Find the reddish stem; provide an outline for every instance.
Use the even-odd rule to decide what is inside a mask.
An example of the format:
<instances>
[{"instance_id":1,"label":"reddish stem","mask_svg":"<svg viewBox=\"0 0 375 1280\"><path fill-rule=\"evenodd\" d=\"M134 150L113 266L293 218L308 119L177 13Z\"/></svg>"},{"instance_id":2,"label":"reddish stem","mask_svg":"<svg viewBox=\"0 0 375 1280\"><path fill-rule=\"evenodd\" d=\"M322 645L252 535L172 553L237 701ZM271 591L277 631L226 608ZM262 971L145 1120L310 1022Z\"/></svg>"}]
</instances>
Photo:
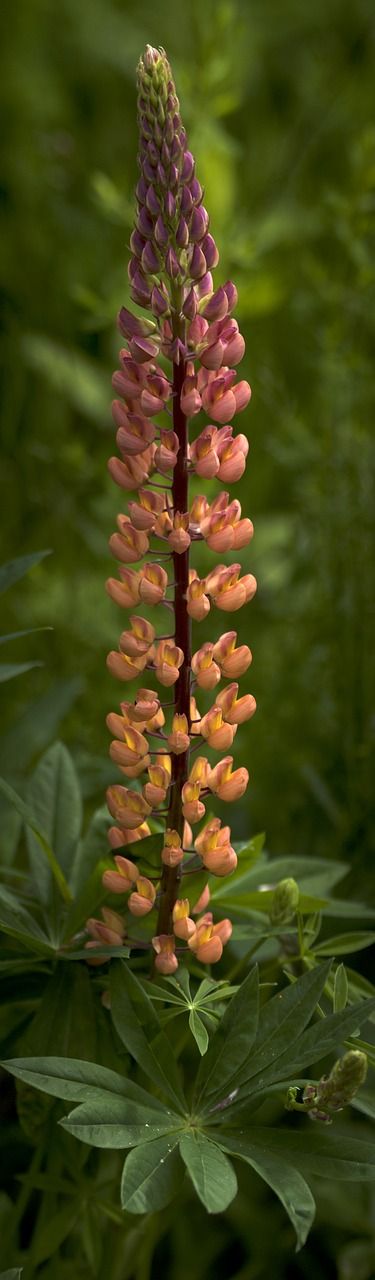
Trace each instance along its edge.
<instances>
[{"instance_id":1,"label":"reddish stem","mask_svg":"<svg viewBox=\"0 0 375 1280\"><path fill-rule=\"evenodd\" d=\"M191 623L187 610L186 594L189 582L189 550L182 554L174 553L174 588L175 644L183 650L184 660L179 672L179 677L174 687L174 713L185 715L190 729L190 680L191 658ZM188 437L187 420L180 407L180 395L185 373L184 361L173 365L173 429L180 440L176 466L174 470L172 494L174 510L184 513L188 510L188 459L187 455ZM189 772L189 750L179 755L172 755L172 783L167 821L167 826L178 831L182 845L184 820L182 813L181 791ZM181 875L181 866L173 868L164 865L161 882L161 895L156 933L173 933L172 911L178 894L178 888Z\"/></svg>"}]
</instances>

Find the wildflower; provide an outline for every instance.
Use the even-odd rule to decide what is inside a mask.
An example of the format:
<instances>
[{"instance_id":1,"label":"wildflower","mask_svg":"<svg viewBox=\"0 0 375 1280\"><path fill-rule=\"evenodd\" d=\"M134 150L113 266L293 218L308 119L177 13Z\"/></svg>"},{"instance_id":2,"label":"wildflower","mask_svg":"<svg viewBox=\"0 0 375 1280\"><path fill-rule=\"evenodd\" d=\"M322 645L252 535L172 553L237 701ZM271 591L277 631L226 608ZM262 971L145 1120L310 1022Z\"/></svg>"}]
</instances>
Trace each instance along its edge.
<instances>
[{"instance_id":1,"label":"wildflower","mask_svg":"<svg viewBox=\"0 0 375 1280\"><path fill-rule=\"evenodd\" d=\"M232 749L238 725L252 717L256 701L248 692L239 697L238 679L251 665L251 651L245 643L238 646L236 630L191 646L191 629L209 615L212 606L230 614L250 602L257 588L253 574L242 574L240 563L216 563L201 580L189 559L196 540L204 540L212 554L238 553L251 542L253 526L238 500L225 490L209 498L202 492L189 499L189 473L231 485L242 477L248 453L247 436L236 430L235 418L247 408L252 391L236 371L246 347L234 313L238 290L230 280L215 289L213 272L220 258L183 126L171 70L164 52L148 45L138 67L139 177L136 190L137 209L128 271L131 297L142 312L141 316L122 306L118 321L124 343L113 379L115 397L112 408L118 452L108 463L111 477L129 496L127 513L119 515L109 546L118 563L117 577L108 578L107 591L114 603L130 611L130 621L107 660L109 671L123 682L146 679L142 672L152 671L157 686L171 690L166 706L157 689L142 687L106 719L112 738L109 755L122 774L135 781L134 789L116 783L108 789L107 800L114 822L108 837L113 850L149 834L148 817L162 805L165 819L159 885L140 875L129 859L116 852L113 869L104 872L104 885L115 893L129 892L129 911L140 916L158 910L153 946L156 970L167 975L177 969L175 937L181 938L199 961L210 964L219 960L231 933L231 921L213 922L207 885L190 914L189 899L179 896L185 856L193 841L192 828L205 817L207 795L231 802L241 798L249 781L247 769L225 753L212 767L204 755L190 757L191 741L200 739L220 755ZM211 817L194 840L194 850L206 871L224 877L238 864L229 827ZM214 693L214 703L201 716L194 697L195 688ZM139 611L142 605L155 611L152 622ZM207 419L195 430L194 418L201 411ZM221 679L231 682L219 689Z\"/></svg>"}]
</instances>

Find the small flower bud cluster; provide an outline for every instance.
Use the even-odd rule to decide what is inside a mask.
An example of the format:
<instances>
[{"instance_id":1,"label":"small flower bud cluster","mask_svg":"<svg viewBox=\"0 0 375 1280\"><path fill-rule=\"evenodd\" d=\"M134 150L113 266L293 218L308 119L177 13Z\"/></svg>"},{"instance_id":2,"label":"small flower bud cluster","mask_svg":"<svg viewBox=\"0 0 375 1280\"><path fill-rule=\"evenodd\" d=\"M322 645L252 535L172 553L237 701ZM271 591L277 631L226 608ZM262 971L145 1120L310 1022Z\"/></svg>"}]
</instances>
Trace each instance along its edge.
<instances>
[{"instance_id":1,"label":"small flower bud cluster","mask_svg":"<svg viewBox=\"0 0 375 1280\"><path fill-rule=\"evenodd\" d=\"M329 1075L321 1078L317 1084L312 1083L305 1086L302 1096L302 1103L297 1102L298 1089L294 1088L289 1089L286 1107L291 1110L305 1111L312 1120L328 1124L332 1123L333 1114L340 1111L351 1102L366 1079L367 1071L367 1055L360 1050L349 1050L339 1059L335 1063Z\"/></svg>"},{"instance_id":2,"label":"small flower bud cluster","mask_svg":"<svg viewBox=\"0 0 375 1280\"><path fill-rule=\"evenodd\" d=\"M118 455L109 460L110 476L129 496L127 513L120 513L109 544L119 570L106 584L111 600L131 613L115 649L107 656L108 669L117 680L130 683L141 677L142 687L106 719L111 736L110 756L126 781L108 788L107 801L114 823L108 834L115 861L102 877L105 888L117 895L126 894L130 915L156 915L153 946L156 969L162 974L174 973L181 951L207 964L219 960L231 933L230 920L215 924L208 908L209 888L193 910L183 892L186 872L200 868L221 877L231 873L238 864L229 829L219 818L206 818L207 798L233 803L245 793L249 774L244 766L235 767L232 750L237 728L255 713L255 700L248 692L239 697L238 680L251 664L251 652L232 629L207 642L191 644L191 631L214 607L225 613L236 612L253 598L257 585L252 573L242 574L240 562L215 564L201 580L189 560L195 542L203 540L215 555L237 554L252 540L253 524L226 488L209 501L203 492L189 501L189 476L193 474L231 486L243 476L248 450L246 434L235 434L234 419L250 403L250 386L236 375L246 345L233 314L237 301L236 287L229 281L215 289L212 272L219 258L182 122L172 74L165 53L148 47L138 67L139 175L129 271L131 298L148 316L121 309L118 324L125 342L113 380L116 397L112 405ZM149 881L120 850L150 834L153 819L165 825L159 877ZM88 921L91 948L105 937L124 939L124 926L116 913L104 909L102 921ZM195 696L200 690L214 693L211 707L201 714ZM142 607L153 610L151 621L143 616ZM162 690L171 689L171 701L165 703ZM207 750L220 756L217 761L200 752ZM191 829L206 820L194 837Z\"/></svg>"}]
</instances>

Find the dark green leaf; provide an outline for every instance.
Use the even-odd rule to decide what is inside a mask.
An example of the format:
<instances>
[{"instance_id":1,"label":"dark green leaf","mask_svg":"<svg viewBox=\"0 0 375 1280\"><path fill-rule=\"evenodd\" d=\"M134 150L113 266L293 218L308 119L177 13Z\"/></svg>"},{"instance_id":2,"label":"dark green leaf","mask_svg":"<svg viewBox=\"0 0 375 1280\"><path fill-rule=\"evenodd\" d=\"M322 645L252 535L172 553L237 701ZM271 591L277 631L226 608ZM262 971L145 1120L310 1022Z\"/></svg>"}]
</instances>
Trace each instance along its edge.
<instances>
[{"instance_id":1,"label":"dark green leaf","mask_svg":"<svg viewBox=\"0 0 375 1280\"><path fill-rule=\"evenodd\" d=\"M103 806L93 814L86 832L76 851L70 881L71 887L75 895L83 889L94 871L96 865L101 858L108 853L108 844L107 833L109 825L109 816L107 807Z\"/></svg>"},{"instance_id":2,"label":"dark green leaf","mask_svg":"<svg viewBox=\"0 0 375 1280\"><path fill-rule=\"evenodd\" d=\"M348 980L344 964L340 963L337 968L334 979L333 1000L333 1010L335 1013L340 1012L346 1007L348 996Z\"/></svg>"},{"instance_id":3,"label":"dark green leaf","mask_svg":"<svg viewBox=\"0 0 375 1280\"><path fill-rule=\"evenodd\" d=\"M359 1093L356 1095L351 1104L354 1108L371 1119L375 1120L375 1091L361 1089Z\"/></svg>"},{"instance_id":4,"label":"dark green leaf","mask_svg":"<svg viewBox=\"0 0 375 1280\"><path fill-rule=\"evenodd\" d=\"M364 949L374 944L375 940L375 931L371 932L349 932L345 934L341 934L325 940L314 946L314 954L318 956L334 956L342 954L347 954Z\"/></svg>"},{"instance_id":5,"label":"dark green leaf","mask_svg":"<svg viewBox=\"0 0 375 1280\"><path fill-rule=\"evenodd\" d=\"M247 1146L248 1154L244 1155L243 1147L240 1140L238 1155L247 1162L264 1181L271 1187L282 1203L291 1221L296 1233L297 1241L297 1250L301 1248L305 1242L313 1222L315 1214L315 1202L310 1189L301 1174L286 1161L284 1155L266 1149L267 1131L265 1128L265 1141L262 1149L254 1147L251 1155L251 1129ZM227 1147L234 1156L235 1152L235 1140L231 1138ZM226 1137L222 1136L222 1145L226 1149Z\"/></svg>"},{"instance_id":6,"label":"dark green leaf","mask_svg":"<svg viewBox=\"0 0 375 1280\"><path fill-rule=\"evenodd\" d=\"M4 683L34 668L43 666L43 663L39 661L30 661L22 663L0 663L0 683Z\"/></svg>"},{"instance_id":7,"label":"dark green leaf","mask_svg":"<svg viewBox=\"0 0 375 1280\"><path fill-rule=\"evenodd\" d=\"M6 634L0 635L0 647L5 644L16 639L25 637L30 635L53 630L53 627L49 626L44 626L42 627L27 628L23 630Z\"/></svg>"},{"instance_id":8,"label":"dark green leaf","mask_svg":"<svg viewBox=\"0 0 375 1280\"><path fill-rule=\"evenodd\" d=\"M103 1101L109 1095L128 1099L132 1102L148 1105L150 1098L148 1093L134 1082L109 1069L91 1062L55 1057L27 1057L7 1060L1 1064L8 1072L26 1083L54 1097L80 1102L91 1100ZM152 1096L151 1101L152 1107L163 1113L165 1109L159 1101Z\"/></svg>"},{"instance_id":9,"label":"dark green leaf","mask_svg":"<svg viewBox=\"0 0 375 1280\"><path fill-rule=\"evenodd\" d=\"M153 1107L153 1099L151 1094L148 1103L144 1105L113 1097L99 1101L91 1100L79 1106L60 1122L63 1128L69 1131L73 1136L86 1143L97 1147L114 1149L131 1147L151 1141L166 1133L180 1131L181 1127L177 1114Z\"/></svg>"},{"instance_id":10,"label":"dark green leaf","mask_svg":"<svg viewBox=\"0 0 375 1280\"><path fill-rule=\"evenodd\" d=\"M36 756L55 736L60 723L82 690L82 681L78 676L68 680L56 681L45 694L28 706L26 710L6 732L0 741L0 767L7 774L24 770Z\"/></svg>"},{"instance_id":11,"label":"dark green leaf","mask_svg":"<svg viewBox=\"0 0 375 1280\"><path fill-rule=\"evenodd\" d=\"M156 1212L168 1205L178 1192L183 1181L184 1167L178 1151L178 1134L169 1134L132 1150L126 1158L121 1183L121 1202L123 1209L130 1213L139 1214Z\"/></svg>"},{"instance_id":12,"label":"dark green leaf","mask_svg":"<svg viewBox=\"0 0 375 1280\"><path fill-rule=\"evenodd\" d=\"M341 1012L330 1015L317 1021L303 1033L297 1043L292 1043L282 1055L277 1054L267 1070L262 1075L262 1080L254 1083L256 1088L283 1079L300 1071L305 1067L333 1052L368 1019L370 1013L375 1011L375 998L347 1008Z\"/></svg>"},{"instance_id":13,"label":"dark green leaf","mask_svg":"<svg viewBox=\"0 0 375 1280\"><path fill-rule=\"evenodd\" d=\"M218 1145L198 1131L192 1132L186 1131L180 1141L180 1152L198 1196L208 1213L217 1213L224 1212L237 1194L237 1180L232 1165Z\"/></svg>"},{"instance_id":14,"label":"dark green leaf","mask_svg":"<svg viewBox=\"0 0 375 1280\"><path fill-rule=\"evenodd\" d=\"M128 1051L135 1059L141 1068L178 1108L184 1110L185 1102L180 1080L178 1068L174 1058L171 1045L161 1028L158 1018L151 1002L134 973L120 961L111 965L110 981L111 997L111 1013L116 1030Z\"/></svg>"},{"instance_id":15,"label":"dark green leaf","mask_svg":"<svg viewBox=\"0 0 375 1280\"><path fill-rule=\"evenodd\" d=\"M70 901L71 897L70 891L63 873L49 844L48 839L43 831L41 831L32 811L26 806L22 800L10 785L2 778L0 778L0 791L13 806L24 820L26 827L30 828L34 834L46 858L60 892L65 901Z\"/></svg>"},{"instance_id":16,"label":"dark green leaf","mask_svg":"<svg viewBox=\"0 0 375 1280\"><path fill-rule=\"evenodd\" d=\"M33 1263L37 1265L56 1254L60 1246L69 1234L81 1213L81 1204L76 1200L72 1203L71 1201L60 1209L37 1228L34 1235L32 1245L32 1253Z\"/></svg>"},{"instance_id":17,"label":"dark green leaf","mask_svg":"<svg viewBox=\"0 0 375 1280\"><path fill-rule=\"evenodd\" d=\"M197 1077L195 1096L201 1100L215 1097L225 1092L247 1059L255 1040L258 1024L258 971L254 966L228 1005L217 1029L211 1039L207 1053L200 1064Z\"/></svg>"},{"instance_id":18,"label":"dark green leaf","mask_svg":"<svg viewBox=\"0 0 375 1280\"><path fill-rule=\"evenodd\" d=\"M343 1135L327 1129L313 1131L312 1123L308 1130L306 1125L297 1130L289 1130L285 1127L274 1129L265 1126L249 1129L246 1135L225 1132L225 1136L220 1132L220 1139L228 1150L239 1155L258 1158L257 1151L274 1153L287 1163L292 1165L306 1174L333 1179L353 1181L372 1180L375 1176L375 1146L352 1136Z\"/></svg>"},{"instance_id":19,"label":"dark green leaf","mask_svg":"<svg viewBox=\"0 0 375 1280\"><path fill-rule=\"evenodd\" d=\"M27 574L31 568L47 556L51 554L51 549L47 549L39 552L35 552L15 559L7 563L0 566L0 593L4 593L9 588Z\"/></svg>"},{"instance_id":20,"label":"dark green leaf","mask_svg":"<svg viewBox=\"0 0 375 1280\"><path fill-rule=\"evenodd\" d=\"M191 1009L189 1016L189 1027L198 1047L200 1054L203 1056L207 1051L209 1043L209 1037L204 1023L195 1009Z\"/></svg>"},{"instance_id":21,"label":"dark green leaf","mask_svg":"<svg viewBox=\"0 0 375 1280\"><path fill-rule=\"evenodd\" d=\"M22 1268L13 1268L4 1272L0 1273L0 1280L21 1280L22 1274Z\"/></svg>"},{"instance_id":22,"label":"dark green leaf","mask_svg":"<svg viewBox=\"0 0 375 1280\"><path fill-rule=\"evenodd\" d=\"M80 832L82 819L82 804L78 779L73 761L67 749L62 743L55 742L40 760L28 786L27 798L30 812L34 815L35 824L44 833L62 871L67 880L69 875ZM47 903L51 890L51 868L40 858L40 847L30 827L27 831L27 841L31 868L42 900Z\"/></svg>"},{"instance_id":23,"label":"dark green leaf","mask_svg":"<svg viewBox=\"0 0 375 1280\"><path fill-rule=\"evenodd\" d=\"M250 1061L234 1079L237 1087L260 1073L264 1073L268 1066L274 1066L282 1054L289 1050L297 1041L314 1012L323 990L330 968L330 962L326 963L305 974L290 986L277 993L262 1009L259 1018L259 1028Z\"/></svg>"}]
</instances>

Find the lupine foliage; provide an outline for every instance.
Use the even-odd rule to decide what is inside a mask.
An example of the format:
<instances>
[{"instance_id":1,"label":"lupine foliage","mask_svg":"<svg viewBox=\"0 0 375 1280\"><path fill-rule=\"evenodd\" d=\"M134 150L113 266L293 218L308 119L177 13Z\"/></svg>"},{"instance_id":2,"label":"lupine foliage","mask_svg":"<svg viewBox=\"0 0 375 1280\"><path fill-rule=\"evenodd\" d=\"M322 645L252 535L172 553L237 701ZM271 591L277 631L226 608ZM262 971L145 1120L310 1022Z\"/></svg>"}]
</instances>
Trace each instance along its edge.
<instances>
[{"instance_id":1,"label":"lupine foliage","mask_svg":"<svg viewBox=\"0 0 375 1280\"><path fill-rule=\"evenodd\" d=\"M4 1222L0 1259L7 1277L53 1276L174 1277L248 1276L324 1274L313 1240L292 1264L292 1229L301 1248L319 1205L321 1232L331 1223L327 1254L336 1255L340 1280L373 1274L368 1184L375 1172L367 1122L375 1107L365 1064L372 1066L373 987L345 958L369 947L374 937L367 887L354 877L352 898L337 888L349 868L320 854L344 852L363 866L368 792L366 635L369 453L364 419L368 332L362 299L372 280L367 250L371 139L366 119L366 10L309 18L287 3L275 50L272 8L218 6L174 12L190 60L174 59L190 132L187 144L176 119L169 139L172 191L156 173L143 97L149 50L140 70L141 159L148 187L138 186L137 226L123 171L125 157L135 158L122 71L129 77L144 39L162 40L174 56L169 10L133 20L118 9L64 10L59 57L65 62L71 114L59 116L64 90L53 94L55 19L34 9L41 36L36 57L27 13L10 21L6 40L33 72L24 78L22 107L13 97L14 59L8 57L5 82L15 128L26 108L38 142L20 176L10 147L8 209L27 191L16 256L8 258L9 340L10 398L6 401L7 493L13 466L12 429L22 420L23 368L38 396L26 392L28 438L18 457L37 539L24 538L19 559L4 567L0 586L11 587L3 675L13 693L3 745L4 881L1 891L2 1053L15 1080L19 1128L6 1125L7 1169L24 1175L0 1201ZM213 567L220 556L244 560L240 604L253 590L252 567L261 581L260 603L238 613L238 645L254 647L262 714L236 734L236 768L251 772L251 804L230 805L232 873L206 845L195 819L210 823L223 779L215 776L215 746L227 752L233 702L205 692L200 656L192 659L195 705L187 701L185 640L159 641L165 566L174 563L177 621L187 582L187 555L197 574L188 589L189 611L206 660L222 587L238 592L239 573ZM100 497L107 446L93 448L92 426L105 420L106 337L123 297L122 242L126 223L133 259L121 322L126 343L114 381L120 460L111 463L113 479L141 481L110 545L122 568L109 593L130 589L137 613L109 660L110 670L153 668L143 685L163 684L175 708L159 709L160 691L129 689L129 701L107 719L114 740L108 767L98 724L112 687L98 676L98 649L113 641L114 605L103 611L98 570L114 495ZM237 313L249 345L243 373L254 383L256 411L243 431L258 443L244 480L223 473L233 381L226 389L225 419L216 418L212 384L244 351L230 313L236 298L228 274L239 284ZM189 423L192 501L176 501L179 466L173 434L176 400ZM67 730L75 760L59 742L42 753L77 695L77 637L80 667L92 682L84 725L73 711ZM191 795L186 748L197 717L209 754L196 795ZM117 863L107 853L108 813L101 807L83 820L82 784L86 800L107 782L116 827L109 832ZM234 537L240 519L250 535L249 480L256 523L254 550L236 555ZM330 57L346 96L325 87L321 39L329 36ZM217 255L213 233L222 251L213 302L227 314L209 314L212 290L201 286ZM168 329L178 286L186 287L184 333ZM55 643L59 679L51 691L46 673L26 672L50 656ZM182 159L191 144L198 157L211 223L208 229L192 161ZM104 162L92 185L95 207L77 179L100 154ZM39 546L65 548L53 581ZM258 817L268 826L274 858L249 831ZM128 806L131 791L149 826L142 840ZM155 314L157 329L134 331L131 294L139 317ZM28 707L16 676L32 681L40 701ZM56 638L22 639L61 617ZM42 221L65 251L46 257ZM85 50L84 70L76 82L71 39ZM208 890L212 920L188 913ZM190 893L173 908L180 873L187 871ZM74 117L81 122L82 155L71 148ZM216 478L237 487L218 506ZM83 331L62 320L61 294L69 317L82 313ZM113 778L118 765L131 780L125 797ZM162 484L163 506L148 504L154 480ZM68 663L62 634L75 636L74 662ZM189 334L189 364L181 388L177 383ZM29 110L41 74L43 107ZM48 139L42 120L67 124ZM19 270L24 235L29 272ZM117 893L126 880L127 916ZM245 166L232 145L247 147ZM275 193L275 171L288 176ZM43 184L49 197L36 215ZM201 964L221 959L212 975ZM92 125L101 93L105 107ZM25 335L25 313L36 329ZM165 835L176 827L180 845Z\"/></svg>"}]
</instances>

